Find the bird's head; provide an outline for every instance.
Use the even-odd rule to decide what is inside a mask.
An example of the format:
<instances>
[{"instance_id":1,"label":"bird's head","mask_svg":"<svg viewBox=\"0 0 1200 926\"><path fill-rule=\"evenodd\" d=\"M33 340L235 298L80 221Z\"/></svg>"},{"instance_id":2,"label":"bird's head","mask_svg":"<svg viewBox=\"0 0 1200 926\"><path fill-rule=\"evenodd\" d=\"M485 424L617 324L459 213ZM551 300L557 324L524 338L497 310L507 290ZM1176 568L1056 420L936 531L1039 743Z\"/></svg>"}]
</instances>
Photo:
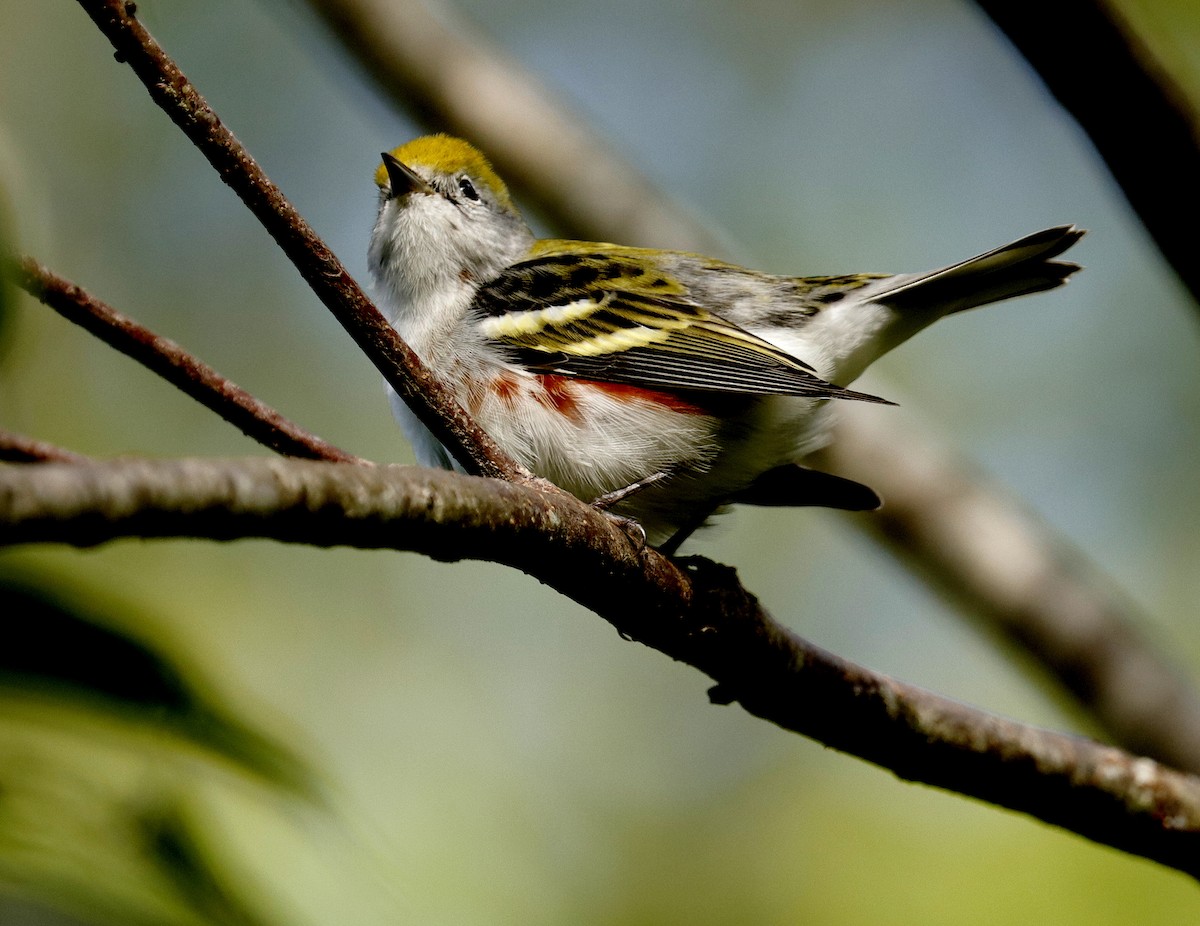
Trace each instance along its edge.
<instances>
[{"instance_id":1,"label":"bird's head","mask_svg":"<svg viewBox=\"0 0 1200 926\"><path fill-rule=\"evenodd\" d=\"M384 154L374 177L380 192L379 211L369 248L369 265L377 280L415 292L427 288L441 289L448 285L482 285L528 253L534 236L516 208L506 186L480 151L461 139L439 134L418 138Z\"/></svg>"}]
</instances>

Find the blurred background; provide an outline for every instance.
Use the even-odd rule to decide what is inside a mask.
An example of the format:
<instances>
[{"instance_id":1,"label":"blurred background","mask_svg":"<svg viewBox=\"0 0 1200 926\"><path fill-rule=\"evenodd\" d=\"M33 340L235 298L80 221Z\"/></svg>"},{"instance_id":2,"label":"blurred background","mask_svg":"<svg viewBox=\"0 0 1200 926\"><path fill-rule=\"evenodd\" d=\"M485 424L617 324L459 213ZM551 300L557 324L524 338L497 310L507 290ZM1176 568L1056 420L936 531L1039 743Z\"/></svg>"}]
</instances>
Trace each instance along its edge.
<instances>
[{"instance_id":1,"label":"blurred background","mask_svg":"<svg viewBox=\"0 0 1200 926\"><path fill-rule=\"evenodd\" d=\"M915 785L705 699L706 677L618 637L607 624L524 576L492 565L438 565L411 554L316 550L258 542L122 542L92 551L37 547L3 552L0 573L155 654L130 669L187 688L186 709L164 713L158 694L139 702L0 686L0 923L820 923L824 924L1195 923L1200 905L1186 877L991 807ZM1065 289L945 321L879 364L860 385L903 404L879 413L923 420L941 432L1107 570L1148 618L1142 631L1200 679L1200 628L1194 618L1200 538L1200 371L1195 307L1160 258L1081 133L974 4L949 0L805 2L461 0L457 10L595 124L652 179L725 234L735 257L782 274L921 270L952 262L1048 225L1075 222L1091 232L1069 255L1088 268ZM260 398L342 448L383 462L412 460L388 413L380 379L233 195L157 108L76 3L0 1L0 188L5 236L25 251L196 354ZM139 0L139 16L285 193L363 283L378 153L424 131L377 93L299 1ZM776 616L819 644L882 671L1010 717L1059 729L1093 732L1023 660L955 615L835 513L739 509L689 547L733 566ZM226 424L30 299L9 295L0 329L0 426L98 457L265 454ZM1200 8L1187 0L1127 0L1119 4L1190 94L1200 101ZM104 655L65 633L60 646ZM304 786L280 768L309 767Z\"/></svg>"}]
</instances>

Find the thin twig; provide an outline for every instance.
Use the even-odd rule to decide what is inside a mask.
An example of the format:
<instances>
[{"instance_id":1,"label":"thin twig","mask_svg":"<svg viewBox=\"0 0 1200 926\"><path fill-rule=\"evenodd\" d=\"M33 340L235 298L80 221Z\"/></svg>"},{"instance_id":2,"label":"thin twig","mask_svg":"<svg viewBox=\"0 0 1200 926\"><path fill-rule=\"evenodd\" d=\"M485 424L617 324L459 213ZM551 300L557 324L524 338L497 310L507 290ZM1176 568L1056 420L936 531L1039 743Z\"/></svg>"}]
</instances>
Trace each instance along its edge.
<instances>
[{"instance_id":1,"label":"thin twig","mask_svg":"<svg viewBox=\"0 0 1200 926\"><path fill-rule=\"evenodd\" d=\"M23 258L16 265L14 277L19 286L67 319L79 325L115 349L135 360L238 428L246 435L281 454L305 459L360 463L367 462L323 440L295 424L224 377L174 342L151 331L30 258Z\"/></svg>"},{"instance_id":2,"label":"thin twig","mask_svg":"<svg viewBox=\"0 0 1200 926\"><path fill-rule=\"evenodd\" d=\"M884 491L888 536L904 538L904 546L889 541L887 548L934 587L952 590L956 600L984 623L994 623L1054 674L1117 742L1157 758L1200 772L1200 725L1190 721L1200 710L1200 698L1163 655L1131 628L1148 624L1080 552L1048 529L1038 516L982 483L969 464L947 459L926 436L911 430L898 433L875 416L869 421L846 422L849 410L839 409L843 419L825 456L830 466ZM440 126L449 126L486 146L501 172L520 181L541 212L568 234L639 243L663 242L702 251L711 246L711 234L680 210L664 206L660 194L644 197L647 184L635 166L618 156L597 132L588 129L519 67L478 42L462 23L432 16L419 0L309 0L309 4L330 24L346 50L401 105L412 105ZM1056 604L1031 597L1022 602L1029 630L1012 633L1011 606L996 585L977 581L991 553L975 542L953 557L936 541L956 534L956 514L940 503L936 487L900 483L896 474L914 472L928 458L940 459L944 478L966 488L1002 521L1018 545L1044 554L1039 572L1062 600L1090 601L1095 605L1088 643L1060 649L1075 631ZM1141 690L1125 685L1125 677L1106 664L1089 665L1089 660L1126 647L1125 664L1140 665L1157 680L1155 704L1177 706L1149 724ZM854 521L878 538L881 533L869 516ZM623 205L618 209L596 207L596 196ZM652 228L637 204L657 213ZM1191 178L1200 177L1200 165L1192 165Z\"/></svg>"},{"instance_id":3,"label":"thin twig","mask_svg":"<svg viewBox=\"0 0 1200 926\"><path fill-rule=\"evenodd\" d=\"M47 463L51 462L70 463L79 463L88 462L88 457L49 443L4 430L0 430L0 461L20 463Z\"/></svg>"},{"instance_id":4,"label":"thin twig","mask_svg":"<svg viewBox=\"0 0 1200 926\"><path fill-rule=\"evenodd\" d=\"M517 485L412 467L361 467L257 457L240 460L135 460L0 468L0 544L56 542L88 546L123 537L265 537L287 542L414 550L441 560L481 559L517 567L607 618L620 632L700 669L717 681L713 701L738 703L757 716L893 770L900 776L987 800L1200 877L1200 779L1097 743L1008 721L872 672L820 649L779 626L738 583L733 570L695 557L677 565L651 551L638 551L613 522L576 500Z\"/></svg>"},{"instance_id":5,"label":"thin twig","mask_svg":"<svg viewBox=\"0 0 1200 926\"><path fill-rule=\"evenodd\" d=\"M464 412L450 393L427 370L371 303L338 259L309 226L137 19L135 4L124 0L77 0L116 49L117 60L127 63L142 81L151 96L216 169L222 180L239 196L301 273L304 279L395 390L468 471L499 478L527 479L530 475L503 452Z\"/></svg>"},{"instance_id":6,"label":"thin twig","mask_svg":"<svg viewBox=\"0 0 1200 926\"><path fill-rule=\"evenodd\" d=\"M1049 90L1086 131L1129 202L1200 308L1200 263L1196 259L1195 229L1180 216L1194 217L1200 210L1200 116L1185 94L1110 2L1103 0L1056 0L1052 3L1023 0L978 0L979 4L1040 75Z\"/></svg>"}]
</instances>

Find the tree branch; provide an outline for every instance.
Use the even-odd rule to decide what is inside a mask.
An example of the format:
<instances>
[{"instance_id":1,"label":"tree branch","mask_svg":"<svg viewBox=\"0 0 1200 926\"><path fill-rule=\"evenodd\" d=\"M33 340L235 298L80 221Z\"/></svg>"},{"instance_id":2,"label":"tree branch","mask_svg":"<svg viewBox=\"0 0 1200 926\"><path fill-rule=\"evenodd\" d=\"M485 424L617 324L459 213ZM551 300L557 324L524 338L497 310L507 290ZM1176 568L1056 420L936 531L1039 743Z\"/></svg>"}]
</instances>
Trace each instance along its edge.
<instances>
[{"instance_id":1,"label":"tree branch","mask_svg":"<svg viewBox=\"0 0 1200 926\"><path fill-rule=\"evenodd\" d=\"M128 0L77 0L116 49L116 59L128 64L142 81L152 98L214 166L223 181L239 196L301 273L306 282L408 405L469 472L506 479L528 479L530 475L510 458L474 423L449 392L425 368L368 299L338 259L309 226L135 17L136 5Z\"/></svg>"},{"instance_id":2,"label":"tree branch","mask_svg":"<svg viewBox=\"0 0 1200 926\"><path fill-rule=\"evenodd\" d=\"M1135 627L1145 623L1102 573L960 457L925 434L913 443L913 427L866 420L851 408L841 418L837 441L817 455L818 465L857 479L868 479L886 501L881 511L856 519L858 524L948 600L1025 650L1036 653L1041 663L1088 710L1113 741L1182 769L1200 769L1200 700L1193 685Z\"/></svg>"},{"instance_id":3,"label":"tree branch","mask_svg":"<svg viewBox=\"0 0 1200 926\"><path fill-rule=\"evenodd\" d=\"M519 568L608 619L620 632L701 670L718 682L711 695L717 703L739 702L750 713L895 771L899 776L987 800L1200 877L1200 779L1092 742L1004 720L857 666L807 642L776 623L738 583L734 571L696 557L675 564L651 550L638 550L612 521L569 496L554 497L525 486L411 467L364 467L279 459L112 461L90 464L48 464L36 467L0 466L0 544L51 542L88 546L123 537L261 537L296 543L414 550L443 561L482 559Z\"/></svg>"},{"instance_id":4,"label":"tree branch","mask_svg":"<svg viewBox=\"0 0 1200 926\"><path fill-rule=\"evenodd\" d=\"M1200 724L1189 721L1200 712L1200 697L1165 658L1132 629L1147 623L1080 552L1047 528L1038 517L984 483L970 464L946 456L925 435L887 425L878 417L850 422L851 409L841 408L832 444L823 454L828 467L883 490L887 538L869 516L854 520L925 580L949 593L984 624L994 624L1046 667L1115 740L1164 761L1200 772ZM585 127L517 65L478 41L467 26L443 14L434 18L420 0L309 0L309 4L331 27L345 49L395 101L482 143L503 174L518 179L541 211L568 234L607 240L665 244L703 252L714 246L710 232L656 193L647 195L648 182L594 131ZM1016 630L1013 603L997 584L978 580L993 554L974 539L957 555L949 555L940 539L959 535L957 513L920 488L904 480L934 458L944 479L968 492L1016 544L1041 556L1037 570L1058 601L1091 601L1093 618L1087 641L1079 641L1073 617L1054 602L1027 595L1021 601L1024 629ZM1129 645L1124 664L1144 666L1137 674L1160 679L1149 702L1114 669L1111 655ZM1176 706L1155 715L1157 706Z\"/></svg>"},{"instance_id":5,"label":"tree branch","mask_svg":"<svg viewBox=\"0 0 1200 926\"><path fill-rule=\"evenodd\" d=\"M113 348L138 362L239 429L249 437L279 453L299 458L364 464L368 462L332 445L295 424L221 375L172 341L156 334L30 258L23 258L16 264L14 278L19 286L67 319L79 325Z\"/></svg>"},{"instance_id":6,"label":"tree branch","mask_svg":"<svg viewBox=\"0 0 1200 926\"><path fill-rule=\"evenodd\" d=\"M1200 262L1196 261L1195 230L1179 218L1200 213L1200 118L1185 94L1111 4L1105 0L1056 0L1050 4L1018 0L978 0L979 5L1039 73L1051 93L1084 129L1152 238L1200 307Z\"/></svg>"}]
</instances>

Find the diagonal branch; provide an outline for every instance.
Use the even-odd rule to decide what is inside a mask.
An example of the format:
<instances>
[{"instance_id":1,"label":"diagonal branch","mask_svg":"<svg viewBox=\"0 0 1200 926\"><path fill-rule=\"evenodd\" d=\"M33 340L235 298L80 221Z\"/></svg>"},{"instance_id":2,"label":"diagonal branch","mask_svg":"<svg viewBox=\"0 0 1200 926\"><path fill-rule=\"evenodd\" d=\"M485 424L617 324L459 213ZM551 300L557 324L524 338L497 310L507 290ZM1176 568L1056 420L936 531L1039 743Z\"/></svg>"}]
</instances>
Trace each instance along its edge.
<instances>
[{"instance_id":1,"label":"diagonal branch","mask_svg":"<svg viewBox=\"0 0 1200 926\"><path fill-rule=\"evenodd\" d=\"M529 487L412 467L364 467L281 459L191 460L0 466L0 543L57 542L88 546L124 537L272 538L287 542L412 550L443 560L481 559L519 568L607 618L621 633L700 669L718 682L711 695L716 703L738 702L752 714L893 770L902 777L990 801L1200 877L1200 779L1096 743L1011 722L881 675L822 650L778 625L738 583L733 570L695 557L676 565L652 551L636 551L613 522L569 496L552 496Z\"/></svg>"},{"instance_id":2,"label":"diagonal branch","mask_svg":"<svg viewBox=\"0 0 1200 926\"><path fill-rule=\"evenodd\" d=\"M136 18L136 5L128 0L77 0L116 49L117 60L127 63L142 81L151 96L201 152L277 242L311 288L408 405L468 471L497 478L524 479L530 476L500 449L467 415L450 394L430 373L375 308L338 259L310 227Z\"/></svg>"},{"instance_id":3,"label":"diagonal branch","mask_svg":"<svg viewBox=\"0 0 1200 926\"><path fill-rule=\"evenodd\" d=\"M979 5L1040 74L1048 89L1083 128L1157 245L1200 307L1200 262L1196 261L1195 229L1179 218L1200 213L1200 116L1177 84L1108 0L1056 0L1052 3L1023 0L978 0Z\"/></svg>"},{"instance_id":4,"label":"diagonal branch","mask_svg":"<svg viewBox=\"0 0 1200 926\"><path fill-rule=\"evenodd\" d=\"M886 546L927 582L946 591L985 624L996 626L1048 668L1117 742L1185 768L1200 770L1200 722L1200 697L1172 664L1133 629L1148 623L1081 552L1050 531L1038 517L982 482L969 464L946 456L924 435L865 420L850 421L851 409L838 409L841 420L824 458L834 472L843 472L884 491L887 536ZM347 52L398 102L483 143L504 175L520 178L541 211L567 233L606 240L657 243L696 250L712 248L711 233L657 194L649 195L645 178L518 66L473 37L470 29L443 11L435 18L420 0L309 0L309 4L329 25ZM979 542L967 543L951 557L938 539L958 535L955 511L942 504L938 486L905 480L929 459L938 459L943 477L970 492L1023 548L1039 552L1039 572L1061 601L1090 601L1092 619L1086 640L1079 637L1069 615L1046 599L1023 598L1024 630L1013 633L1011 603L995 584L977 581L993 554ZM1156 695L1148 704L1104 656L1125 649L1121 663L1145 667L1139 674L1156 678ZM855 520L878 540L883 536L870 517ZM600 192L617 210L594 203ZM1200 176L1200 165L1193 166L1190 183ZM1157 706L1175 707L1156 715Z\"/></svg>"},{"instance_id":5,"label":"diagonal branch","mask_svg":"<svg viewBox=\"0 0 1200 926\"><path fill-rule=\"evenodd\" d=\"M30 258L17 262L15 278L19 286L67 319L79 325L113 348L135 360L238 428L246 435L281 454L307 459L360 463L367 462L304 430L187 352L178 344L151 331Z\"/></svg>"}]
</instances>

